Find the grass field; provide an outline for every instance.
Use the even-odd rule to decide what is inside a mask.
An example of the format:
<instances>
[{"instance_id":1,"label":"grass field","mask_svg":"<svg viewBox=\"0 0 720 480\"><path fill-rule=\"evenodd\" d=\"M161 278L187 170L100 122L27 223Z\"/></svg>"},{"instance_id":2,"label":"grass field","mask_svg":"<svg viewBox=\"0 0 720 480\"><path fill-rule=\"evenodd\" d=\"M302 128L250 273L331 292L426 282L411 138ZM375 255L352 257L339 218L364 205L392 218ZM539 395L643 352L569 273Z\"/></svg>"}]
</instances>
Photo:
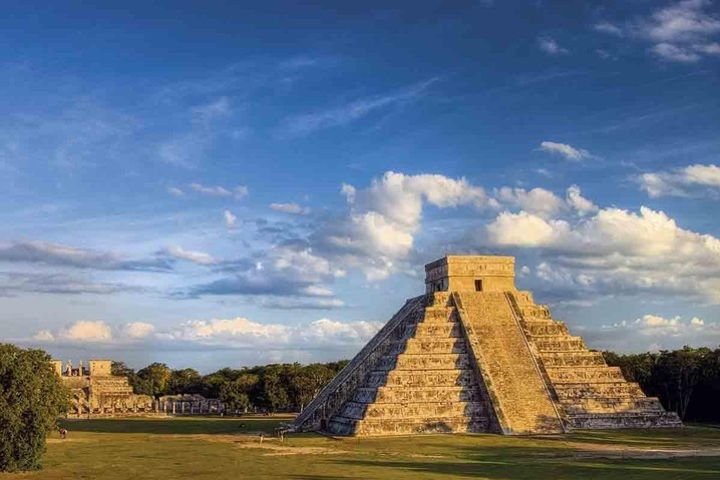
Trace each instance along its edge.
<instances>
[{"instance_id":1,"label":"grass field","mask_svg":"<svg viewBox=\"0 0 720 480\"><path fill-rule=\"evenodd\" d=\"M688 427L676 430L642 430L581 432L559 437L504 437L492 435L436 435L367 439L334 439L312 434L290 435L282 443L277 438L265 438L261 444L257 431L271 432L281 422L289 419L261 417L237 419L202 418L93 420L65 422L70 436L61 441L55 433L50 440L42 471L20 474L0 474L0 480L31 479L156 479L160 478L225 479L287 478L308 480L312 479L377 478L400 479L449 478L527 479L720 479L720 429L707 427Z\"/></svg>"}]
</instances>

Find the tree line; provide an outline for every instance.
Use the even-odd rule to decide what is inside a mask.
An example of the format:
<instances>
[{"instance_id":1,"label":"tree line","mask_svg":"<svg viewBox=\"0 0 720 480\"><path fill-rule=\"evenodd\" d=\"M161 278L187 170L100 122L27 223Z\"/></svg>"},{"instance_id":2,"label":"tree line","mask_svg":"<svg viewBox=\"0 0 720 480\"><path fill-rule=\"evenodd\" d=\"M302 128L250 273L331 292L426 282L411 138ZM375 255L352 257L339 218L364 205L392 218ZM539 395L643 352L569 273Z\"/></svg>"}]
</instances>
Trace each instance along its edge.
<instances>
[{"instance_id":1,"label":"tree line","mask_svg":"<svg viewBox=\"0 0 720 480\"><path fill-rule=\"evenodd\" d=\"M207 375L201 375L191 368L174 370L162 363L154 363L136 372L121 362L113 362L113 373L127 376L136 393L146 394L156 397L175 394L200 394L209 398L219 398L229 410L245 411L300 411L349 361L344 360L336 362L301 365L297 363L287 364L275 364L238 369L224 368ZM647 396L657 396L667 410L675 411L683 420L703 422L720 422L720 411L715 404L720 397L720 349L684 347L678 350L623 355L608 351L602 352L609 365L620 367L627 380L638 382Z\"/></svg>"},{"instance_id":2,"label":"tree line","mask_svg":"<svg viewBox=\"0 0 720 480\"><path fill-rule=\"evenodd\" d=\"M343 360L337 362L321 363L302 365L298 363L286 364L274 364L237 369L224 368L204 376L192 368L173 370L163 363L153 363L137 371L127 367L123 362L112 362L112 374L126 376L136 393L159 397L165 395L190 394L199 394L209 398L219 398L228 410L244 412L257 411L301 411L319 392L349 361Z\"/></svg>"},{"instance_id":3,"label":"tree line","mask_svg":"<svg viewBox=\"0 0 720 480\"><path fill-rule=\"evenodd\" d=\"M645 393L649 396L657 396L667 410L674 411L685 421L710 422L720 422L720 411L717 407L717 403L720 398L720 349L686 347L676 350L622 355L607 351L602 353L608 364L620 367L627 380L638 382Z\"/></svg>"}]
</instances>

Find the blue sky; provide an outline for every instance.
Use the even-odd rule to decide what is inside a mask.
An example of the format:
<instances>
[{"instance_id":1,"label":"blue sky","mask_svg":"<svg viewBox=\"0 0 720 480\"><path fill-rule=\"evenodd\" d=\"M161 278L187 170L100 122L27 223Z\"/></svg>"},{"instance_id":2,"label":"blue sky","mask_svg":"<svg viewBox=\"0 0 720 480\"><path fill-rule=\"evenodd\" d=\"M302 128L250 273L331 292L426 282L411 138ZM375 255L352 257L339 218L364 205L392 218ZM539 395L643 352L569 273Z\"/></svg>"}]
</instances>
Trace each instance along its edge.
<instances>
[{"instance_id":1,"label":"blue sky","mask_svg":"<svg viewBox=\"0 0 720 480\"><path fill-rule=\"evenodd\" d=\"M405 301L423 291L422 265L447 253L516 254L519 287L531 290L592 347L632 351L720 343L720 230L717 213L720 190L720 7L716 1L688 0L679 2L318 2L302 8L289 2L126 2L114 9L85 2L5 2L0 53L0 340L45 348L61 358L111 357L139 367L153 360L202 370L279 361L331 360L350 357Z\"/></svg>"}]
</instances>

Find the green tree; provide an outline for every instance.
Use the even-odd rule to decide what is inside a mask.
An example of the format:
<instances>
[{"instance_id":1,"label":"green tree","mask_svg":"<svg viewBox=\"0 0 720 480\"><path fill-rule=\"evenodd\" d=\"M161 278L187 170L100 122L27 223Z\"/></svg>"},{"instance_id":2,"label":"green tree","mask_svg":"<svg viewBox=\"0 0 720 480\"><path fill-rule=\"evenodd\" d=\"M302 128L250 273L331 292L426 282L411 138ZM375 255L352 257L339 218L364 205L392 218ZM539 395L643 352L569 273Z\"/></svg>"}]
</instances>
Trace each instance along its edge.
<instances>
[{"instance_id":1,"label":"green tree","mask_svg":"<svg viewBox=\"0 0 720 480\"><path fill-rule=\"evenodd\" d=\"M185 368L187 369L173 370L168 381L168 390L170 394L193 393L199 393L201 390L201 376L197 371L191 368Z\"/></svg>"},{"instance_id":2,"label":"green tree","mask_svg":"<svg viewBox=\"0 0 720 480\"><path fill-rule=\"evenodd\" d=\"M157 397L168 393L168 385L171 375L171 370L165 363L152 363L137 372L139 393Z\"/></svg>"},{"instance_id":3,"label":"green tree","mask_svg":"<svg viewBox=\"0 0 720 480\"><path fill-rule=\"evenodd\" d=\"M235 381L227 381L221 385L219 393L219 398L228 410L233 411L241 411L245 412L252 407L250 394L256 389L259 382L259 376L251 374L241 374Z\"/></svg>"},{"instance_id":4,"label":"green tree","mask_svg":"<svg viewBox=\"0 0 720 480\"><path fill-rule=\"evenodd\" d=\"M289 385L287 371L287 365L272 364L265 367L262 376L262 394L265 404L269 407L272 412L282 408L287 408L290 404L290 396L288 390Z\"/></svg>"},{"instance_id":5,"label":"green tree","mask_svg":"<svg viewBox=\"0 0 720 480\"><path fill-rule=\"evenodd\" d=\"M301 410L306 406L335 375L335 371L324 364L311 364L300 368L295 372L291 379L291 384L295 405Z\"/></svg>"},{"instance_id":6,"label":"green tree","mask_svg":"<svg viewBox=\"0 0 720 480\"><path fill-rule=\"evenodd\" d=\"M45 450L46 435L56 426L57 417L66 411L69 405L68 392L50 365L50 358L43 350L26 350L7 344L0 344L0 471L10 471L27 470L40 468L41 457Z\"/></svg>"}]
</instances>

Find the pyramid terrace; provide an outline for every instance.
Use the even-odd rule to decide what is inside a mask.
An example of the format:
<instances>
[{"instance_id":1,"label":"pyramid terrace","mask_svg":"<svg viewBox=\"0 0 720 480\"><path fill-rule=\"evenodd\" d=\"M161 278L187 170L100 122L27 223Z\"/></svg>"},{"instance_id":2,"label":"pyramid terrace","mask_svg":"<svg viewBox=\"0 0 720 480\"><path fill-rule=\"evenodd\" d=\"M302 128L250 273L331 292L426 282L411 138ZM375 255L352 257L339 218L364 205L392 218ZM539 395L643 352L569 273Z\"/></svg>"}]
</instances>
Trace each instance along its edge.
<instances>
[{"instance_id":1,"label":"pyramid terrace","mask_svg":"<svg viewBox=\"0 0 720 480\"><path fill-rule=\"evenodd\" d=\"M580 337L571 335L564 324L553 319L547 306L535 304L531 292L516 290L514 278L514 258L505 256L472 256L450 255L426 265L426 293L409 300L295 420L295 428L302 431L321 430L332 434L365 436L447 432L490 432L509 435L566 432L575 429L594 429L636 427L676 427L682 424L675 413L666 412L657 398L647 398L637 384L626 381L619 368L607 366L601 353L589 350Z\"/></svg>"}]
</instances>

